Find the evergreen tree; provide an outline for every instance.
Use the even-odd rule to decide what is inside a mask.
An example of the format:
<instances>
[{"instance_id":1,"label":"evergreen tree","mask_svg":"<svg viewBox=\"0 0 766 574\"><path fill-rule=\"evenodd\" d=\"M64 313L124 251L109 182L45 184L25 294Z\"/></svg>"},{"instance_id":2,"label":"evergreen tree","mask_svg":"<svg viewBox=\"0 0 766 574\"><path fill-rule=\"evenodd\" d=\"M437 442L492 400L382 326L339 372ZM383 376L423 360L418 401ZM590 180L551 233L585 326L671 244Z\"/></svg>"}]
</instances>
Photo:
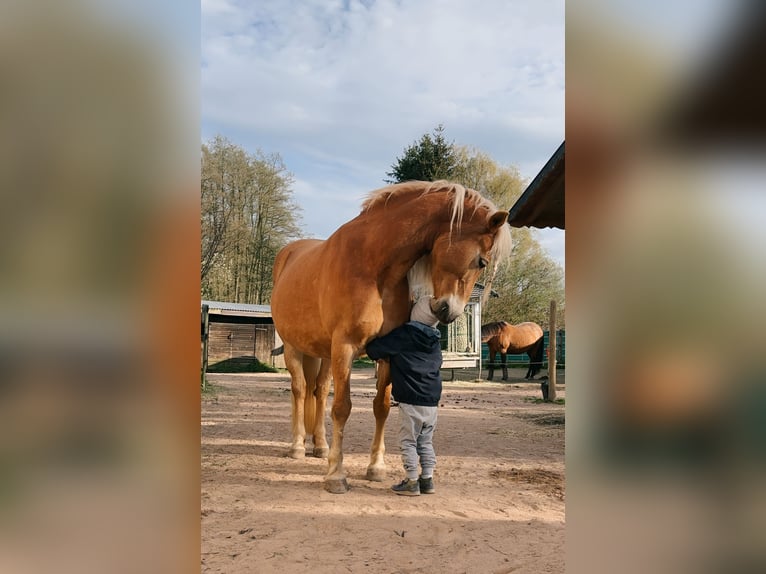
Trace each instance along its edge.
<instances>
[{"instance_id":1,"label":"evergreen tree","mask_svg":"<svg viewBox=\"0 0 766 574\"><path fill-rule=\"evenodd\" d=\"M424 134L420 140L405 148L403 156L392 165L392 170L386 174L391 179L386 179L386 183L396 183L414 180L431 181L442 179L452 179L454 174L457 162L454 145L447 142L444 136L444 127L440 124L433 130L433 134Z\"/></svg>"}]
</instances>

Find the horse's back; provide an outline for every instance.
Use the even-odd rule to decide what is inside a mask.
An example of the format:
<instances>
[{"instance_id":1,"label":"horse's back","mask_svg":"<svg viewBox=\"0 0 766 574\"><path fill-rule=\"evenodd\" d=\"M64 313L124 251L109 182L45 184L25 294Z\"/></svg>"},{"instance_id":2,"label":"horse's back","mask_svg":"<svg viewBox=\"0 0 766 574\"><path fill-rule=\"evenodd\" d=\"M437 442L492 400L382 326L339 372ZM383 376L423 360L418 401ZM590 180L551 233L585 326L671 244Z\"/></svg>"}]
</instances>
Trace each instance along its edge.
<instances>
[{"instance_id":1,"label":"horse's back","mask_svg":"<svg viewBox=\"0 0 766 574\"><path fill-rule=\"evenodd\" d=\"M529 334L529 337L534 339L535 341L543 336L543 331L540 325L536 323L532 322L524 322L517 325L516 324L516 328L524 331Z\"/></svg>"},{"instance_id":2,"label":"horse's back","mask_svg":"<svg viewBox=\"0 0 766 574\"><path fill-rule=\"evenodd\" d=\"M512 345L518 348L526 348L533 345L543 337L543 330L539 325L533 322L525 322L512 326L512 333L511 335Z\"/></svg>"},{"instance_id":3,"label":"horse's back","mask_svg":"<svg viewBox=\"0 0 766 574\"><path fill-rule=\"evenodd\" d=\"M303 259L307 259L310 264L311 260L311 255L319 250L324 243L324 240L314 239L299 239L288 244L279 251L275 259L273 270L273 276L275 287L285 270L297 265L296 261Z\"/></svg>"}]
</instances>

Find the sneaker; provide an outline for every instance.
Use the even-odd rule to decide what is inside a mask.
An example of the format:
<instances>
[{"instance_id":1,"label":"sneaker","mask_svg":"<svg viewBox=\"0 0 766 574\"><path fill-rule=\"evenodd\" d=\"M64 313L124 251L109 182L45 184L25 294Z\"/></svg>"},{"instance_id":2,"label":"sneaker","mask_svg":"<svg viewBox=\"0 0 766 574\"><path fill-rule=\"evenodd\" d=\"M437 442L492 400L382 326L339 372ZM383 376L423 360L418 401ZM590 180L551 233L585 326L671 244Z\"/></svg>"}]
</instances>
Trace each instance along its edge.
<instances>
[{"instance_id":1,"label":"sneaker","mask_svg":"<svg viewBox=\"0 0 766 574\"><path fill-rule=\"evenodd\" d=\"M391 488L395 493L399 495L412 496L419 496L420 494L419 481L415 479L405 479L400 483L392 486Z\"/></svg>"},{"instance_id":2,"label":"sneaker","mask_svg":"<svg viewBox=\"0 0 766 574\"><path fill-rule=\"evenodd\" d=\"M431 477L426 478L420 477L418 480L420 492L424 494L431 494L435 493L433 478Z\"/></svg>"}]
</instances>

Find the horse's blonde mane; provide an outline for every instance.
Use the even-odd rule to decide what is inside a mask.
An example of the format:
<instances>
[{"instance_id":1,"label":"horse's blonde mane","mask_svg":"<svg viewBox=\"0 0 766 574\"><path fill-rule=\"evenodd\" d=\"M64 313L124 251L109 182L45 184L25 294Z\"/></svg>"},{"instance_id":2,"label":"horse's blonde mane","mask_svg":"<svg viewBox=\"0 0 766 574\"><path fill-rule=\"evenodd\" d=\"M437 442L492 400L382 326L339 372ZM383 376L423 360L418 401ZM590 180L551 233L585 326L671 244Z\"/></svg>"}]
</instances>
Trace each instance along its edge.
<instances>
[{"instance_id":1,"label":"horse's blonde mane","mask_svg":"<svg viewBox=\"0 0 766 574\"><path fill-rule=\"evenodd\" d=\"M419 197L430 193L445 192L452 194L450 226L451 232L456 222L459 227L463 217L465 200L470 201L473 205L474 212L481 207L487 207L491 212L498 211L494 204L475 190L467 188L460 184L443 180L438 180L433 182L413 181L395 184L375 190L369 193L362 205L362 214L385 205L390 199L411 194Z\"/></svg>"},{"instance_id":2,"label":"horse's blonde mane","mask_svg":"<svg viewBox=\"0 0 766 574\"><path fill-rule=\"evenodd\" d=\"M386 205L391 198L404 196L408 194L420 196L436 192L452 193L450 225L451 234L456 224L459 230L463 218L465 201L473 203L473 212L484 206L491 214L498 210L492 201L482 195L477 191L446 180L439 180L434 182L413 181L391 185L370 192L362 205L362 213L368 212ZM433 294L430 257L426 255L420 258L407 273L411 292L416 300L421 296ZM494 264L490 272L490 283L496 272L500 263L510 255L512 247L512 240L509 225L503 225L498 229L489 255Z\"/></svg>"}]
</instances>

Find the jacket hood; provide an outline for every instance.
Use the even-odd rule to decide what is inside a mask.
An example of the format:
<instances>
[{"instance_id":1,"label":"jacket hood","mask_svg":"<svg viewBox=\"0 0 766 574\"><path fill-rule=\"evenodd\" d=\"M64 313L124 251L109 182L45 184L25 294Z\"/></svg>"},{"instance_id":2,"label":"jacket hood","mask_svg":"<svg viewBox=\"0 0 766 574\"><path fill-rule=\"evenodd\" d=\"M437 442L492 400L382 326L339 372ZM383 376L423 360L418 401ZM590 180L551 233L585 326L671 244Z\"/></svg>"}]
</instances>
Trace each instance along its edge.
<instances>
[{"instance_id":1,"label":"jacket hood","mask_svg":"<svg viewBox=\"0 0 766 574\"><path fill-rule=\"evenodd\" d=\"M438 342L441 337L441 333L437 328L415 321L409 321L407 324L413 327L412 334L413 341L420 347L426 349L431 348L435 341Z\"/></svg>"}]
</instances>

